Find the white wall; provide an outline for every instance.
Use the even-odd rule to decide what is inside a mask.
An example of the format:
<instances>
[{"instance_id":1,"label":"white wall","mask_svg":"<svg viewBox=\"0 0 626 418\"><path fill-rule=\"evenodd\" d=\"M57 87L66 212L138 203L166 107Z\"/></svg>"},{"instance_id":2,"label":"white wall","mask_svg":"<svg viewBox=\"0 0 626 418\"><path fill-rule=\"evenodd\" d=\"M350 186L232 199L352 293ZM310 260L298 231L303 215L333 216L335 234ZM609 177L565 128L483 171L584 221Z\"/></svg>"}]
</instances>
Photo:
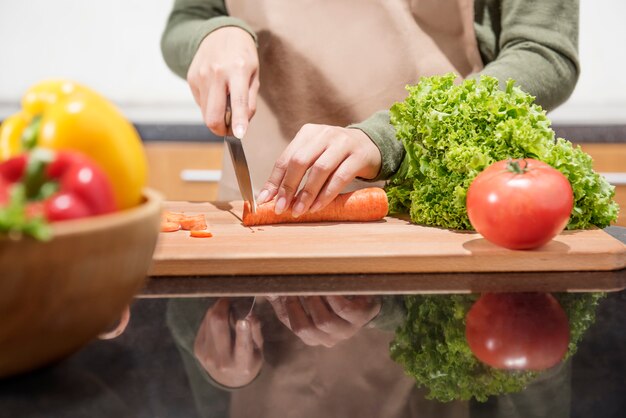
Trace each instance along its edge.
<instances>
[{"instance_id":1,"label":"white wall","mask_svg":"<svg viewBox=\"0 0 626 418\"><path fill-rule=\"evenodd\" d=\"M185 83L170 72L162 61L159 46L160 36L173 0L1 0L0 5L0 118L16 110L21 96L28 86L41 79L53 77L65 77L85 83L101 92L118 104L130 118L137 121L178 122L202 122ZM581 17L580 52L583 71L575 92L568 102L550 115L555 122L584 123L626 123L626 0L581 0Z\"/></svg>"}]
</instances>

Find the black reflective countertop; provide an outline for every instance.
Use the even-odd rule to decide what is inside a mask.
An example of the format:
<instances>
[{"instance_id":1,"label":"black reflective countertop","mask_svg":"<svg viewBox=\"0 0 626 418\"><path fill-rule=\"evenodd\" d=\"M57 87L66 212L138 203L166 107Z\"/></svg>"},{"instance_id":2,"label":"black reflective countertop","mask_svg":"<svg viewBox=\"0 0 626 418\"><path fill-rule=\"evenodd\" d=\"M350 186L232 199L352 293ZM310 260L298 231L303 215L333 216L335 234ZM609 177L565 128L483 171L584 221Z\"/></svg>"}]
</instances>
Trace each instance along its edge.
<instances>
[{"instance_id":1,"label":"black reflective countertop","mask_svg":"<svg viewBox=\"0 0 626 418\"><path fill-rule=\"evenodd\" d=\"M444 362L435 355L431 364L421 365L436 372L428 376L430 384L418 389L409 374L416 374L391 358L389 346L398 336L398 327L415 324L406 313L413 302L414 314L428 316L427 306L451 306L472 295L409 296L399 290L396 295L257 297L253 305L251 297L225 298L207 296L179 298L136 299L131 308L131 321L125 332L116 339L93 341L73 355L48 367L22 375L0 380L0 416L15 417L373 417L621 417L626 406L626 291L612 292L600 299L597 308L585 312L585 298L581 296L577 321L585 321L594 310L596 318L584 332L575 352L569 359L529 380L524 390L488 397L486 402L456 400L449 403L425 399L440 377L448 386L437 391L456 397L462 396L462 388L478 384L479 372L475 381L445 365L463 354L453 343L439 344L435 351L449 355ZM430 318L456 332L466 314L461 310L448 317L431 314ZM417 352L428 346L428 340L439 338L435 327L421 330L423 338L412 341ZM608 228L613 236L626 243L626 228ZM245 326L236 320L246 317Z\"/></svg>"},{"instance_id":2,"label":"black reflective countertop","mask_svg":"<svg viewBox=\"0 0 626 418\"><path fill-rule=\"evenodd\" d=\"M341 410L359 411L358 404L365 391L363 377L346 373L337 377L344 393L334 394L315 389L314 372L295 368L288 377L298 373L304 374L303 393L300 397L311 401L305 404L302 398L295 405L287 398L279 400L269 395L267 399L258 399L259 405L250 404L250 400L233 397L234 391L223 391L211 385L198 385L194 390L211 392L208 402L194 400L193 378L189 376L171 330L165 322L170 299L137 300L132 309L132 320L126 332L113 341L93 341L82 350L57 364L32 373L0 381L0 417L223 417L247 415L229 415L229 402L246 402L243 408L253 416L271 416L263 414L255 415L252 411L260 411L269 403L286 402L281 408L287 417L312 416L316 404L327 405L339 401L335 397L343 397L344 406ZM527 409L520 415L511 414L508 396L492 397L487 404L462 402L471 412L462 416L480 417L513 416L537 417L549 412L551 417L621 417L625 406L624 392L626 371L626 333L623 326L626 321L626 292L608 294L598 306L596 321L586 333L568 367L571 374L556 392L561 395L550 399L535 394L533 414ZM339 355L337 362L348 361L351 341L347 340L332 348L299 346L298 351L304 355L310 349L313 368L322 350ZM388 361L385 348L377 347L378 351L368 354L353 352L360 362ZM440 404L436 407L423 405L426 411L437 410L444 415L423 415L428 416L449 416L459 405ZM401 402L373 391L367 395L380 403ZM258 390L260 395L268 394L267 388L258 387L264 383L257 379L247 388L248 392ZM264 353L275 362L280 352ZM344 416L339 409L336 414L316 416ZM360 410L362 417L376 416ZM377 375L368 375L367 379L377 381ZM421 416L402 413L393 416Z\"/></svg>"}]
</instances>

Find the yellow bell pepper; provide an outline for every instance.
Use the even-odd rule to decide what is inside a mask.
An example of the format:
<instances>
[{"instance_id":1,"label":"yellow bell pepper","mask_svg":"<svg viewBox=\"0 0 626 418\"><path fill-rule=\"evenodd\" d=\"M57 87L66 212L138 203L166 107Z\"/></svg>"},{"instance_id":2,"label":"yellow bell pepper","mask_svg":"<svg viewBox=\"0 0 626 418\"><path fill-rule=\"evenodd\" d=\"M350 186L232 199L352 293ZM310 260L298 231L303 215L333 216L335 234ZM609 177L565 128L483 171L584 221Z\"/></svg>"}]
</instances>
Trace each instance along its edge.
<instances>
[{"instance_id":1,"label":"yellow bell pepper","mask_svg":"<svg viewBox=\"0 0 626 418\"><path fill-rule=\"evenodd\" d=\"M105 171L112 183L118 209L125 209L140 203L147 176L147 164L141 140L136 130L114 105L97 92L75 82L63 80L51 80L36 84L27 91L22 100L22 111L6 119L0 127L0 162L35 146L57 150L70 149L79 151L89 156Z\"/></svg>"}]
</instances>

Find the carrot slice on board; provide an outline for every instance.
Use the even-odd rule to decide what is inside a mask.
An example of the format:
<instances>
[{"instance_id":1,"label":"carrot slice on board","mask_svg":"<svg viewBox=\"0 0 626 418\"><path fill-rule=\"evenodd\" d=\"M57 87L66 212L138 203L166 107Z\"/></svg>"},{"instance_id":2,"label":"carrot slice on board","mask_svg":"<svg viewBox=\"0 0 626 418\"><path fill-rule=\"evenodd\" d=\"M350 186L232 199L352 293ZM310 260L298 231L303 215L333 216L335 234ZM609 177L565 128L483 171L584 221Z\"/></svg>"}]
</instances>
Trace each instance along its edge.
<instances>
[{"instance_id":1,"label":"carrot slice on board","mask_svg":"<svg viewBox=\"0 0 626 418\"><path fill-rule=\"evenodd\" d=\"M185 214L181 213L166 211L165 211L163 215L165 217L166 221L180 223L180 221L188 217Z\"/></svg>"},{"instance_id":2,"label":"carrot slice on board","mask_svg":"<svg viewBox=\"0 0 626 418\"><path fill-rule=\"evenodd\" d=\"M287 223L326 222L351 221L357 222L374 221L384 218L388 212L388 202L386 193L382 188L370 187L339 195L323 209L314 213L308 212L297 218L293 218L290 208L277 216L274 211L275 201L270 201L258 206L255 214L251 213L249 203L245 201L242 219L245 226L265 225Z\"/></svg>"},{"instance_id":3,"label":"carrot slice on board","mask_svg":"<svg viewBox=\"0 0 626 418\"><path fill-rule=\"evenodd\" d=\"M183 230L202 230L207 228L206 220L204 214L197 214L199 215L188 216L180 220L179 222Z\"/></svg>"},{"instance_id":4,"label":"carrot slice on board","mask_svg":"<svg viewBox=\"0 0 626 418\"><path fill-rule=\"evenodd\" d=\"M176 222L172 222L164 221L165 222L161 222L161 227L160 225L161 232L173 232L177 231L181 229L181 225L180 224Z\"/></svg>"},{"instance_id":5,"label":"carrot slice on board","mask_svg":"<svg viewBox=\"0 0 626 418\"><path fill-rule=\"evenodd\" d=\"M209 230L203 229L195 229L190 230L190 235L191 237L200 238L206 238L213 237L213 235Z\"/></svg>"}]
</instances>

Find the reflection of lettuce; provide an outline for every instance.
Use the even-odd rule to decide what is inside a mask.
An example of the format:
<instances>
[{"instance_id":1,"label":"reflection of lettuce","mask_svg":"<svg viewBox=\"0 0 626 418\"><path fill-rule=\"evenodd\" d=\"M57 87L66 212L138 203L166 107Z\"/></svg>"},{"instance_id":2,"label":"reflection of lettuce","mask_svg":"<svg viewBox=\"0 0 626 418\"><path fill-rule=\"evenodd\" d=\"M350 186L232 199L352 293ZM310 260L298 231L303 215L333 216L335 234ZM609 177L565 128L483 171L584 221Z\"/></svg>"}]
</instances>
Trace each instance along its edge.
<instances>
[{"instance_id":1,"label":"reflection of lettuce","mask_svg":"<svg viewBox=\"0 0 626 418\"><path fill-rule=\"evenodd\" d=\"M417 385L425 387L429 390L428 398L445 402L457 399L464 400L474 398L484 402L488 396L520 391L537 375L532 372L511 372L494 369L479 362L473 355L465 339L465 315L479 295L434 295L432 296L405 296L407 315L405 323L396 330L395 337L391 344L391 357L403 367L407 375L415 378ZM584 332L594 320L596 307L599 300L604 294L599 293L589 294L554 294L569 317L570 327L570 343L567 357L572 356Z\"/></svg>"},{"instance_id":2,"label":"reflection of lettuce","mask_svg":"<svg viewBox=\"0 0 626 418\"><path fill-rule=\"evenodd\" d=\"M568 229L583 229L592 226L604 227L617 218L618 205L612 201L614 189L603 177L593 171L591 157L564 139L557 140L544 111L533 102L534 98L513 85L510 79L504 92L498 89L498 80L484 75L479 81L469 80L454 85L455 75L449 74L444 76L423 77L417 85L408 88L409 94L405 101L394 104L390 111L392 123L396 129L397 138L403 142L406 154L401 166L387 187L391 212L410 212L413 222L456 229L471 229L465 206L466 192L474 177L491 163L509 158L533 158L546 162L560 171L568 178L573 188L575 202Z\"/></svg>"}]
</instances>

